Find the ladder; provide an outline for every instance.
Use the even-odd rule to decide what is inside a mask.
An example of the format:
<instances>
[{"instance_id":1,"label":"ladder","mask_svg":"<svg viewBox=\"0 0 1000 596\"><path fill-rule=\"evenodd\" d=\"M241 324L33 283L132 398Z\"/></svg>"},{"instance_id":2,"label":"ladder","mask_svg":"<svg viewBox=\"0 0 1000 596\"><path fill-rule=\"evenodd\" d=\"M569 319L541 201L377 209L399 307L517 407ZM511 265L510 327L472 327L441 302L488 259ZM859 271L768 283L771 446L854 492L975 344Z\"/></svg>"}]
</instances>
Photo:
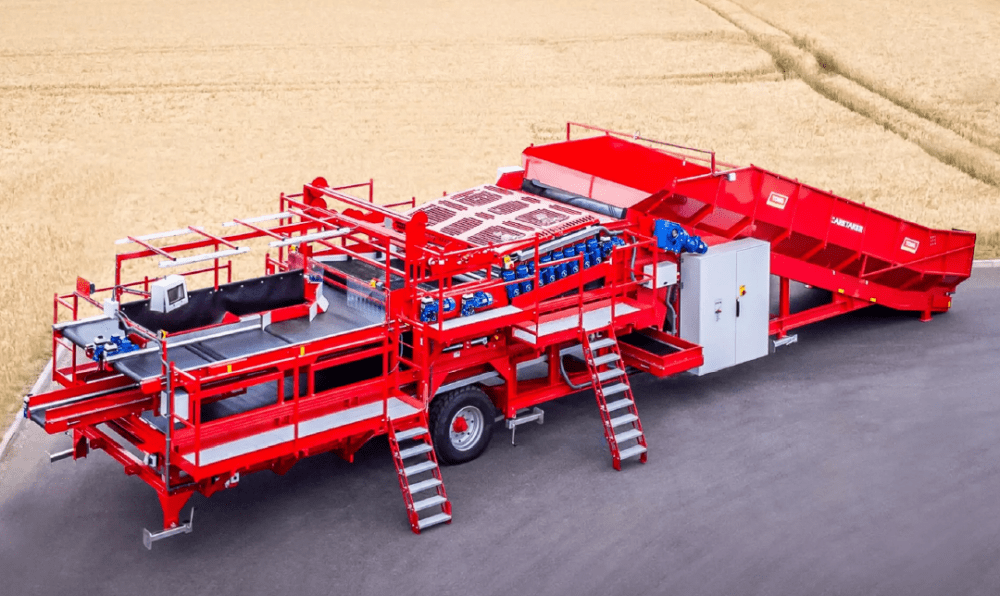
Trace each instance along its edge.
<instances>
[{"instance_id":1,"label":"ladder","mask_svg":"<svg viewBox=\"0 0 1000 596\"><path fill-rule=\"evenodd\" d=\"M426 412L422 410L414 414L388 420L390 446L412 531L418 534L423 530L435 525L451 522L451 504L447 497L429 430L429 425Z\"/></svg>"},{"instance_id":2,"label":"ladder","mask_svg":"<svg viewBox=\"0 0 1000 596\"><path fill-rule=\"evenodd\" d=\"M607 327L593 331L583 331L583 355L592 379L593 387L603 422L605 437L612 452L614 470L621 470L621 461L638 455L641 463L647 462L647 445L617 340L612 328Z\"/></svg>"}]
</instances>

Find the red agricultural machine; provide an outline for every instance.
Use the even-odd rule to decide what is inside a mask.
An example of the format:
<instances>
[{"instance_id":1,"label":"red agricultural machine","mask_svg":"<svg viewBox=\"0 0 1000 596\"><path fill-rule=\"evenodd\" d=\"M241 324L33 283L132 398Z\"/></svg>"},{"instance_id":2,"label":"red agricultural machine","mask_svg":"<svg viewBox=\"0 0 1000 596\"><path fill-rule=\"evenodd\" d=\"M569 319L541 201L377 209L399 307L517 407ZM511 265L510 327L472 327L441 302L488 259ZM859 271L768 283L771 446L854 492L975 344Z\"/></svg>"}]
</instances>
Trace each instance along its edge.
<instances>
[{"instance_id":1,"label":"red agricultural machine","mask_svg":"<svg viewBox=\"0 0 1000 596\"><path fill-rule=\"evenodd\" d=\"M955 287L970 275L976 236L967 232L929 229L761 169L716 163L715 154L570 123L565 141L525 148L520 167L501 168L497 181L427 202L380 205L373 200L371 183L335 188L319 177L296 194L281 195L277 214L226 221L218 232L196 227L120 239L114 286L98 289L80 278L73 293L55 296L52 377L60 388L26 398L25 414L50 433L71 432L72 448L51 458L81 458L100 448L157 491L163 511L163 530L144 533L144 544L192 529L179 515L193 492L207 496L238 484L242 475L266 469L282 474L302 458L331 450L348 460L372 437L386 433L413 532L453 519L438 460L454 465L480 456L501 419L512 433L520 425L544 420L539 404L584 390L593 390L615 469L628 460L647 461L647 442L627 375L640 370L661 377L685 372L702 375L760 357L793 340L796 327L876 304L930 316L948 310ZM233 258L248 251L254 241L268 244L263 276L233 281ZM789 279L832 292L831 303L790 313ZM154 260L183 274L123 280L126 264ZM81 319L81 307L94 307L96 315ZM592 136L572 139L574 125ZM771 277L778 278L778 295L772 300Z\"/></svg>"}]
</instances>

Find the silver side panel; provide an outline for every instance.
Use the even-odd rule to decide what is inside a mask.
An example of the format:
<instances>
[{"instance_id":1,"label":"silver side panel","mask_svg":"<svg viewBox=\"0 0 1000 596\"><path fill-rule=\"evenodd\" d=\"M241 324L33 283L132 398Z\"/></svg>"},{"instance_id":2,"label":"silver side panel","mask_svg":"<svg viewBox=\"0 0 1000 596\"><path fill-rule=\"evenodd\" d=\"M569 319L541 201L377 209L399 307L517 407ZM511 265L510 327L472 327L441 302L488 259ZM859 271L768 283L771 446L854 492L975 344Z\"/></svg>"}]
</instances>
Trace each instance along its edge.
<instances>
[{"instance_id":1,"label":"silver side panel","mask_svg":"<svg viewBox=\"0 0 1000 596\"><path fill-rule=\"evenodd\" d=\"M764 241L737 252L737 290L741 292L739 314L736 320L736 356L735 363L738 364L768 355L768 340L770 297L770 257L769 244Z\"/></svg>"},{"instance_id":2,"label":"silver side panel","mask_svg":"<svg viewBox=\"0 0 1000 596\"><path fill-rule=\"evenodd\" d=\"M655 287L657 289L676 284L678 277L677 265L670 261L663 261L656 264ZM644 275L650 277L654 277L654 268L652 263L644 265ZM653 288L654 280L649 280L642 285L647 288Z\"/></svg>"},{"instance_id":3,"label":"silver side panel","mask_svg":"<svg viewBox=\"0 0 1000 596\"><path fill-rule=\"evenodd\" d=\"M732 251L720 251L714 246L705 255L682 254L681 269L682 286L681 293L680 328L681 338L703 346L704 365L690 371L700 376L735 364L735 307L736 253Z\"/></svg>"},{"instance_id":4,"label":"silver side panel","mask_svg":"<svg viewBox=\"0 0 1000 596\"><path fill-rule=\"evenodd\" d=\"M702 375L766 355L768 351L768 327L770 296L770 246L768 242L747 238L711 247L707 253L702 255L686 253L681 256L681 296L680 337L703 346L704 364L690 372Z\"/></svg>"}]
</instances>

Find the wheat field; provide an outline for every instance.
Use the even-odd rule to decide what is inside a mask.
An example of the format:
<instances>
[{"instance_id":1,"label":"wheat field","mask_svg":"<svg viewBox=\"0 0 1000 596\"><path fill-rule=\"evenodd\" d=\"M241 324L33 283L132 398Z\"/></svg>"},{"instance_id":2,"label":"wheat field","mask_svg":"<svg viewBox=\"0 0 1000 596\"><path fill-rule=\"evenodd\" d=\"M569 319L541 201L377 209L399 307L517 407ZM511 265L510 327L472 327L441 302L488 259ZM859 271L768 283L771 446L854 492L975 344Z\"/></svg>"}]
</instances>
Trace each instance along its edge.
<instances>
[{"instance_id":1,"label":"wheat field","mask_svg":"<svg viewBox=\"0 0 1000 596\"><path fill-rule=\"evenodd\" d=\"M994 58L1000 55L1000 11L992 0L961 0L953 1L913 0L877 3L852 0L841 3L840 10L824 9L829 3L812 0L739 0L741 5L794 36L799 44L817 53L824 62L922 116L957 131L963 136L996 152L1000 152L1000 63Z\"/></svg>"},{"instance_id":2,"label":"wheat field","mask_svg":"<svg viewBox=\"0 0 1000 596\"><path fill-rule=\"evenodd\" d=\"M13 410L49 355L53 292L70 290L78 274L103 286L112 280L115 238L275 211L279 191L293 191L317 175L342 184L375 179L376 196L385 201L435 196L491 180L498 166L516 164L525 145L558 139L569 119L716 150L723 161L760 165L927 225L981 232L978 257L1000 256L1000 189L868 114L816 90L815 83L777 59L761 38L734 24L728 6L695 0L612 2L447 1L350 3L138 1L0 2L0 250L6 259L0 290L0 410ZM868 15L784 0L762 0L739 5L808 51L834 57L853 80L882 81L878 94L902 87L914 92L892 105L916 112L926 104L939 111L921 116L988 150L996 151L998 108L985 57L971 48L952 47L949 56L914 56L907 27L900 25L898 44L850 23ZM982 26L976 13L944 11L925 1L893 16L916 29L925 28L926 17L945 22L931 33L941 46L961 41L967 26ZM957 58L967 60L951 74L945 66ZM260 268L259 252L245 258Z\"/></svg>"}]
</instances>

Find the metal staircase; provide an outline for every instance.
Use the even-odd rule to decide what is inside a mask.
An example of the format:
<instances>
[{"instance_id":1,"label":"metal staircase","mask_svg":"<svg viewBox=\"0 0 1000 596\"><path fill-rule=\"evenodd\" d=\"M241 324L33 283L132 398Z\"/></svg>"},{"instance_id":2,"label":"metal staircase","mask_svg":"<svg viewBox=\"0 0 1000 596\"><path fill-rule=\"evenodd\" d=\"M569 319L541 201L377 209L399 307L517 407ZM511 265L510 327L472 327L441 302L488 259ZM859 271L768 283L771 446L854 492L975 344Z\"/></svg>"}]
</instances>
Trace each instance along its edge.
<instances>
[{"instance_id":1,"label":"metal staircase","mask_svg":"<svg viewBox=\"0 0 1000 596\"><path fill-rule=\"evenodd\" d=\"M596 331L583 333L583 354L593 382L593 387L603 421L605 436L610 448L615 470L621 470L621 461L638 455L641 463L647 462L647 446L617 339L612 328L607 327Z\"/></svg>"},{"instance_id":2,"label":"metal staircase","mask_svg":"<svg viewBox=\"0 0 1000 596\"><path fill-rule=\"evenodd\" d=\"M420 411L414 415L388 420L390 446L412 531L418 534L425 529L438 524L451 522L451 504L447 497L429 430L429 425L426 412Z\"/></svg>"}]
</instances>

